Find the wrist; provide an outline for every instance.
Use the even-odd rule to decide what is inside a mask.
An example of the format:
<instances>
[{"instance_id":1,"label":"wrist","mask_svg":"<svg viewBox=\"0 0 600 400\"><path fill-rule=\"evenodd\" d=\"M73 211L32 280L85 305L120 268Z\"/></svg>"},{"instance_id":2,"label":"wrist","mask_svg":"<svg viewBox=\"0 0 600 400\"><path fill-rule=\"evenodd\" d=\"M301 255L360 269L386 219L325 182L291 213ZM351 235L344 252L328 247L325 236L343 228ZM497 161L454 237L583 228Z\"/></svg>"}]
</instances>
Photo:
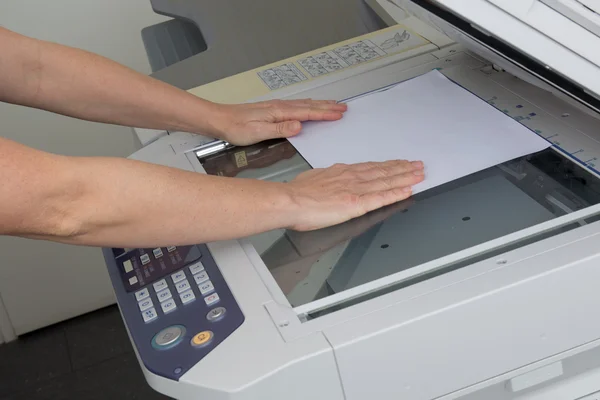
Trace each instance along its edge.
<instances>
[{"instance_id":1,"label":"wrist","mask_svg":"<svg viewBox=\"0 0 600 400\"><path fill-rule=\"evenodd\" d=\"M300 203L291 185L284 183L271 183L271 189L268 195L266 203L269 206L267 211L270 219L273 225L271 229L291 229L299 223L298 219L300 215L301 207Z\"/></svg>"},{"instance_id":2,"label":"wrist","mask_svg":"<svg viewBox=\"0 0 600 400\"><path fill-rule=\"evenodd\" d=\"M218 139L228 141L227 132L228 131L227 126L230 119L230 113L226 105L205 101L204 100L203 111L196 114L198 119L198 129L195 133L205 134Z\"/></svg>"},{"instance_id":3,"label":"wrist","mask_svg":"<svg viewBox=\"0 0 600 400\"><path fill-rule=\"evenodd\" d=\"M225 140L226 124L228 119L227 115L228 113L224 105L205 100L190 94L191 100L187 107L180 108L180 113L174 125L175 130L179 130L185 132L198 134Z\"/></svg>"}]
</instances>

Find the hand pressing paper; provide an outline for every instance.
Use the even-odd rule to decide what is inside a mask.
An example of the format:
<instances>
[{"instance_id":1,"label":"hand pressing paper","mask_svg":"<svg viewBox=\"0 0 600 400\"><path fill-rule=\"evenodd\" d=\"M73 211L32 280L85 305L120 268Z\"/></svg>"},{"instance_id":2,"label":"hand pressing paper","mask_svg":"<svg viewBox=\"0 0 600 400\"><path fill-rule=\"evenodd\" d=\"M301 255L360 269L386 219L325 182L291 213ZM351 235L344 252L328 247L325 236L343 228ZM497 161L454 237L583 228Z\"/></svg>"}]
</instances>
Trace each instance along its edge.
<instances>
[{"instance_id":1,"label":"hand pressing paper","mask_svg":"<svg viewBox=\"0 0 600 400\"><path fill-rule=\"evenodd\" d=\"M377 92L351 101L343 119L332 122L306 122L302 132L289 140L313 168L323 168L338 163L351 164L372 161L379 162L400 159L424 161L427 179L413 188L415 194L513 159L546 149L551 144L547 141L469 92L452 82L439 72L435 70L419 77L409 80L383 92Z\"/></svg>"}]
</instances>

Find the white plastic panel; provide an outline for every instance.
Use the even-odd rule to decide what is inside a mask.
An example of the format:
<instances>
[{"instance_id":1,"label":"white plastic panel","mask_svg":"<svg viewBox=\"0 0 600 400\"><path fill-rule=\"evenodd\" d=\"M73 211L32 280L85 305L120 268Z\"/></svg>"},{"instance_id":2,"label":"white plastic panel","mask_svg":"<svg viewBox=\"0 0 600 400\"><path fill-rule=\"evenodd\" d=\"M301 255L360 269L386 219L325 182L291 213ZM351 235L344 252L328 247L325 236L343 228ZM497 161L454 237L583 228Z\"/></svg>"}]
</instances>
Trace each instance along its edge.
<instances>
[{"instance_id":1,"label":"white plastic panel","mask_svg":"<svg viewBox=\"0 0 600 400\"><path fill-rule=\"evenodd\" d=\"M531 400L574 400L600 390L600 380L598 376L600 370L600 342L582 346L545 360L541 365L527 366L476 385L443 397L438 400ZM553 365L559 362L562 366L563 373L559 376L519 392L510 392L510 381L514 379Z\"/></svg>"},{"instance_id":2,"label":"white plastic panel","mask_svg":"<svg viewBox=\"0 0 600 400\"><path fill-rule=\"evenodd\" d=\"M600 400L600 392L595 392L597 393L594 393L579 399L577 400Z\"/></svg>"},{"instance_id":3,"label":"white plastic panel","mask_svg":"<svg viewBox=\"0 0 600 400\"><path fill-rule=\"evenodd\" d=\"M490 272L401 303L392 304L387 308L325 330L326 336L334 347L346 395L348 400L374 398L382 400L402 398L406 400L435 398L451 393L596 340L600 337L600 319L590 318L600 306L596 283L600 278L597 249L600 244L600 238L596 235L564 247Z\"/></svg>"},{"instance_id":4,"label":"white plastic panel","mask_svg":"<svg viewBox=\"0 0 600 400\"><path fill-rule=\"evenodd\" d=\"M512 392L517 392L525 390L543 383L560 377L563 373L563 366L561 361L560 361L513 378L509 381L508 386Z\"/></svg>"},{"instance_id":5,"label":"white plastic panel","mask_svg":"<svg viewBox=\"0 0 600 400\"><path fill-rule=\"evenodd\" d=\"M545 4L596 35L600 36L600 8L600 0L540 0ZM593 7L597 7L596 11Z\"/></svg>"},{"instance_id":6,"label":"white plastic panel","mask_svg":"<svg viewBox=\"0 0 600 400\"><path fill-rule=\"evenodd\" d=\"M571 19L540 1L536 0L529 0L525 1L519 0L488 0L508 12L523 22L543 33L550 38L566 47L599 66L600 66L600 38Z\"/></svg>"},{"instance_id":7,"label":"white plastic panel","mask_svg":"<svg viewBox=\"0 0 600 400\"><path fill-rule=\"evenodd\" d=\"M583 5L595 13L600 14L600 0L577 0L577 2Z\"/></svg>"},{"instance_id":8,"label":"white plastic panel","mask_svg":"<svg viewBox=\"0 0 600 400\"><path fill-rule=\"evenodd\" d=\"M600 38L575 23L537 0L437 0L440 4L488 34L508 43L514 48L571 80L600 98L600 53L596 50L600 48ZM397 2L403 2L403 0L393 0Z\"/></svg>"}]
</instances>

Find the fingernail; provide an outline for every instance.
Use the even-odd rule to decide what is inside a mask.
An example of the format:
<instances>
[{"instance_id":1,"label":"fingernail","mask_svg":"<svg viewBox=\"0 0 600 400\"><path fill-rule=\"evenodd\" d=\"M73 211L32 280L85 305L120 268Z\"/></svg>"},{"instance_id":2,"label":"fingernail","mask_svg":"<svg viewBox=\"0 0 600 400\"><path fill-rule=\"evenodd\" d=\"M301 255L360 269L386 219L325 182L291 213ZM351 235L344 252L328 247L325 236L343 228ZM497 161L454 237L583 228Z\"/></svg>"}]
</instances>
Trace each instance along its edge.
<instances>
[{"instance_id":1,"label":"fingernail","mask_svg":"<svg viewBox=\"0 0 600 400\"><path fill-rule=\"evenodd\" d=\"M417 168L421 168L423 167L423 163L420 161L415 161L411 162L411 165Z\"/></svg>"},{"instance_id":2,"label":"fingernail","mask_svg":"<svg viewBox=\"0 0 600 400\"><path fill-rule=\"evenodd\" d=\"M412 173L415 175L420 176L424 175L424 171L422 170L417 170Z\"/></svg>"},{"instance_id":3,"label":"fingernail","mask_svg":"<svg viewBox=\"0 0 600 400\"><path fill-rule=\"evenodd\" d=\"M412 192L412 188L410 187L406 187L402 189L404 190L402 191L407 192Z\"/></svg>"}]
</instances>

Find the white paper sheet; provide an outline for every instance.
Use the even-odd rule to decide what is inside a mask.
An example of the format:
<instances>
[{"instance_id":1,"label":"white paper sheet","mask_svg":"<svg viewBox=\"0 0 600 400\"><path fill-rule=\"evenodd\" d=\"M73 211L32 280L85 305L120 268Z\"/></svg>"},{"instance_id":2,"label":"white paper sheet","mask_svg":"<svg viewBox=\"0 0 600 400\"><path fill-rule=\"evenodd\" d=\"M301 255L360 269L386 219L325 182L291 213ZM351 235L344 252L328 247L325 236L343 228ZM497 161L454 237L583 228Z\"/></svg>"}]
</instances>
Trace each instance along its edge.
<instances>
[{"instance_id":1,"label":"white paper sheet","mask_svg":"<svg viewBox=\"0 0 600 400\"><path fill-rule=\"evenodd\" d=\"M371 94L349 102L349 108L341 121L305 123L302 133L289 140L313 168L323 168L338 163L354 163L400 159L424 161L425 167L425 180L412 189L415 194L507 161L542 150L551 145L547 141L434 70L429 73L402 83L385 91Z\"/></svg>"}]
</instances>

